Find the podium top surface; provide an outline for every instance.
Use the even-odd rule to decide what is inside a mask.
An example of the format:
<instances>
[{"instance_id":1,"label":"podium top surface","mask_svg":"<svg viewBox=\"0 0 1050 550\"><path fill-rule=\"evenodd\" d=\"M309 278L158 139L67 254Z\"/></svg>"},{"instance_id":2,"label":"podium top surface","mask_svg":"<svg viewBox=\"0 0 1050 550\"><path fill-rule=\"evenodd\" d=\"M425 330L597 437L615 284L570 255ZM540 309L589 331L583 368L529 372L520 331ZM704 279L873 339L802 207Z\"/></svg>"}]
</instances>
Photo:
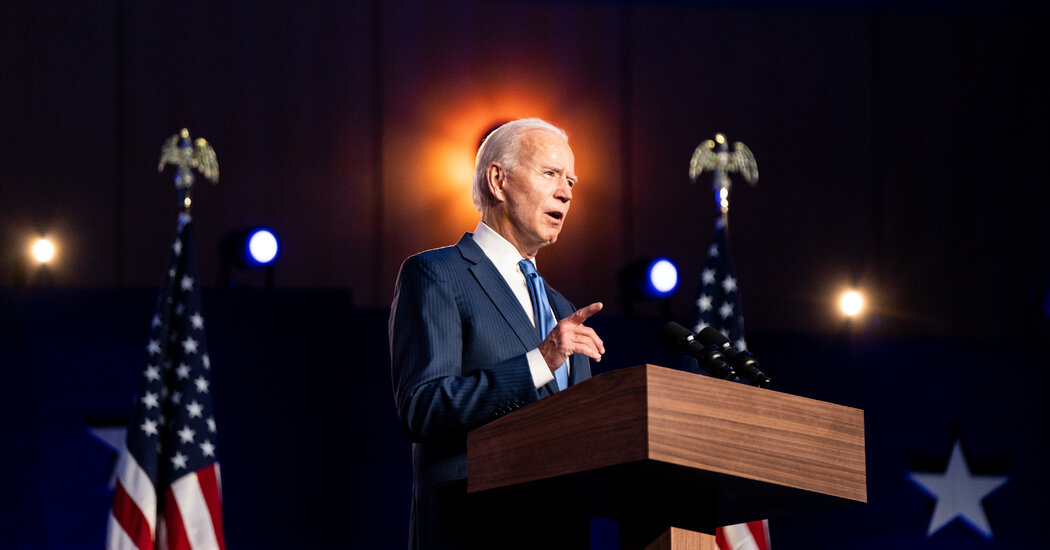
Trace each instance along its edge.
<instances>
[{"instance_id":1,"label":"podium top surface","mask_svg":"<svg viewBox=\"0 0 1050 550\"><path fill-rule=\"evenodd\" d=\"M470 432L468 439L468 491L472 493L527 484L541 484L547 491L566 484L573 491L595 492L597 499L615 499L615 493L630 493L633 499L650 492L660 501L673 501L676 493L706 496L717 522L733 523L773 516L779 511L791 511L836 504L867 501L862 410L651 365L645 365L604 373Z\"/></svg>"}]
</instances>

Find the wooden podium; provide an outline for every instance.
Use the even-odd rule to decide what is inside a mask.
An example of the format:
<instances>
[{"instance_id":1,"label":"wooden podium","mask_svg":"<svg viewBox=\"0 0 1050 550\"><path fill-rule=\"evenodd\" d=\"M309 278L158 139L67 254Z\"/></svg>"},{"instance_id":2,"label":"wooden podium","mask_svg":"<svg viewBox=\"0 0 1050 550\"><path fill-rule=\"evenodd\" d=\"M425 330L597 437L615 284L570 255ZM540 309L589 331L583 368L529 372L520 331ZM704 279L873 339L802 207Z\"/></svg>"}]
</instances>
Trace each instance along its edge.
<instances>
[{"instance_id":1,"label":"wooden podium","mask_svg":"<svg viewBox=\"0 0 1050 550\"><path fill-rule=\"evenodd\" d=\"M643 365L602 374L476 429L468 435L468 492L499 498L519 499L537 495L583 507L586 514L618 520L623 550L714 548L714 531L719 526L769 518L811 509L867 500L862 410L651 365Z\"/></svg>"}]
</instances>

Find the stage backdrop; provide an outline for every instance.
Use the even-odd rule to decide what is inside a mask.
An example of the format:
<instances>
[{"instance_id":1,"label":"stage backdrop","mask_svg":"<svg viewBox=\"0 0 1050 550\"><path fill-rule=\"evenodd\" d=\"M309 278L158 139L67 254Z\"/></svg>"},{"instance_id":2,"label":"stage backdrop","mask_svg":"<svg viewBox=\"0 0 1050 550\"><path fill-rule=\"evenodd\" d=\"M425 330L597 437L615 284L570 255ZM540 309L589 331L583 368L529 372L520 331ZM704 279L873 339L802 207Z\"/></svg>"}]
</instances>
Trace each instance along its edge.
<instances>
[{"instance_id":1,"label":"stage backdrop","mask_svg":"<svg viewBox=\"0 0 1050 550\"><path fill-rule=\"evenodd\" d=\"M819 337L787 333L750 334L749 341L778 390L865 409L870 503L771 520L772 546L778 550L862 548L1034 548L1045 544L1041 524L1047 482L1043 392L1047 382L1045 354L994 341L950 340L892 340L843 332L839 336ZM204 313L211 355L227 541L231 549L342 548L400 549L405 547L410 484L409 443L399 428L390 391L385 309L355 307L349 291L241 290L204 292ZM4 549L98 549L102 544L110 497L107 483L116 454L91 433L122 424L129 412L145 361L146 341L156 290L36 290L0 292L0 363L7 378L0 403L0 426L7 439L1 463L5 476L0 531ZM658 344L663 319L599 315L592 323L606 341L608 352L597 372L648 362L675 367L680 360ZM986 495L960 492L962 516L951 518L928 536L933 518L944 518L945 505L911 479L913 474L931 474L934 482L948 471L956 488L999 485ZM965 463L950 460L958 440Z\"/></svg>"}]
</instances>

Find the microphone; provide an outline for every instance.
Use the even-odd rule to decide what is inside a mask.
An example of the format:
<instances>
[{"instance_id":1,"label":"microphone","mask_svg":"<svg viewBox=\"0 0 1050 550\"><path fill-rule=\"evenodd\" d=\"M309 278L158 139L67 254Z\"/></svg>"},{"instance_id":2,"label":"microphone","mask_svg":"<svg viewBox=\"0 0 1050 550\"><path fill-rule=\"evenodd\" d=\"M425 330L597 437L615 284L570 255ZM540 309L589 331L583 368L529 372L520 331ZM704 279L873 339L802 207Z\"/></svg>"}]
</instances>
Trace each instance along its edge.
<instances>
[{"instance_id":1,"label":"microphone","mask_svg":"<svg viewBox=\"0 0 1050 550\"><path fill-rule=\"evenodd\" d=\"M705 327L695 336L703 345L713 345L719 348L728 361L743 378L750 380L752 385L764 388L769 388L772 380L759 369L757 358L748 351L737 351L725 335L711 327Z\"/></svg>"},{"instance_id":2,"label":"microphone","mask_svg":"<svg viewBox=\"0 0 1050 550\"><path fill-rule=\"evenodd\" d=\"M713 344L704 344L698 341L695 334L690 330L675 322L669 322L664 327L661 334L663 342L676 352L683 355L687 355L697 360L700 367L707 372L718 378L731 380L737 376L735 371L726 361L720 347Z\"/></svg>"}]
</instances>

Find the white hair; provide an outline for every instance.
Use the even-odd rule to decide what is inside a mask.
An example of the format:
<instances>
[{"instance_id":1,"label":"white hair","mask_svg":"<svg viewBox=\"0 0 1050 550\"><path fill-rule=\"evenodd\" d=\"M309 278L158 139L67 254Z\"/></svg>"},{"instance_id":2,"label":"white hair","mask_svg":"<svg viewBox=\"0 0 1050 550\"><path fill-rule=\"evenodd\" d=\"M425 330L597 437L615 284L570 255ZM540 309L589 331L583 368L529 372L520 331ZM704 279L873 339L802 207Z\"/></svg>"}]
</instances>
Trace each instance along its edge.
<instances>
[{"instance_id":1,"label":"white hair","mask_svg":"<svg viewBox=\"0 0 1050 550\"><path fill-rule=\"evenodd\" d=\"M487 185L487 169L493 163L498 163L505 172L513 172L520 162L521 136L530 130L544 130L552 132L568 141L567 132L547 122L537 118L527 118L513 121L501 125L486 136L478 150L473 180L473 202L480 213L484 216L487 208L497 203Z\"/></svg>"}]
</instances>

